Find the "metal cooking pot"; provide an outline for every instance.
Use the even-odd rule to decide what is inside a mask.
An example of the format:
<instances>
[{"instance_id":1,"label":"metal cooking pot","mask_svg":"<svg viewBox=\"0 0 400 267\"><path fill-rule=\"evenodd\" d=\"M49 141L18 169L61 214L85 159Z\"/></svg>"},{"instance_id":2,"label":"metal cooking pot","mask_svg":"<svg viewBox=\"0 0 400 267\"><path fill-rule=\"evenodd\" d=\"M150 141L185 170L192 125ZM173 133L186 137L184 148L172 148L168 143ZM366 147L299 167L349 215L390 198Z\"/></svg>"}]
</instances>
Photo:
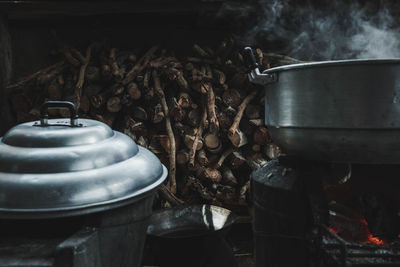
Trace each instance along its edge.
<instances>
[{"instance_id":1,"label":"metal cooking pot","mask_svg":"<svg viewBox=\"0 0 400 267\"><path fill-rule=\"evenodd\" d=\"M78 119L74 105L69 102L54 101L45 103L41 110L41 120L21 124L9 130L0 141L0 222L12 219L19 221L35 219L40 226L40 221L64 217L79 216L91 217L92 221L98 221L100 248L103 266L139 266L147 228L147 218L151 216L153 198L156 189L166 179L167 170L153 153L142 147L136 145L132 139L100 122L87 119ZM69 108L71 119L48 119L48 108Z\"/></svg>"},{"instance_id":2,"label":"metal cooking pot","mask_svg":"<svg viewBox=\"0 0 400 267\"><path fill-rule=\"evenodd\" d=\"M285 153L316 160L342 163L385 164L400 164L400 59L341 60L289 65L280 67L272 68L260 73L251 48L246 48L252 59L251 71L249 77L251 82L265 86L265 122L273 139L282 149Z\"/></svg>"}]
</instances>

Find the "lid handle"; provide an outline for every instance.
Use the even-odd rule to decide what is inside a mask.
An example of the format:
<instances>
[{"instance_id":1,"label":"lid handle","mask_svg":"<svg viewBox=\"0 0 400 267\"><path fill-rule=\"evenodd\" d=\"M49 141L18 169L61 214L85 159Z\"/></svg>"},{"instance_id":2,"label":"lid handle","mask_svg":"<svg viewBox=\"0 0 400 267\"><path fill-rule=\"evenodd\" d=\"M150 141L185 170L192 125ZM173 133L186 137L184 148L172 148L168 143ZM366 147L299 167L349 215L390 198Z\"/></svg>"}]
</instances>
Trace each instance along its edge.
<instances>
[{"instance_id":1,"label":"lid handle","mask_svg":"<svg viewBox=\"0 0 400 267\"><path fill-rule=\"evenodd\" d=\"M48 117L49 119L48 110L51 109L69 109L70 115L70 123L72 127L76 127L79 126L78 123L78 117L77 112L75 106L72 102L64 101L48 101L41 106L41 115L40 119L41 123L41 126L48 126Z\"/></svg>"}]
</instances>

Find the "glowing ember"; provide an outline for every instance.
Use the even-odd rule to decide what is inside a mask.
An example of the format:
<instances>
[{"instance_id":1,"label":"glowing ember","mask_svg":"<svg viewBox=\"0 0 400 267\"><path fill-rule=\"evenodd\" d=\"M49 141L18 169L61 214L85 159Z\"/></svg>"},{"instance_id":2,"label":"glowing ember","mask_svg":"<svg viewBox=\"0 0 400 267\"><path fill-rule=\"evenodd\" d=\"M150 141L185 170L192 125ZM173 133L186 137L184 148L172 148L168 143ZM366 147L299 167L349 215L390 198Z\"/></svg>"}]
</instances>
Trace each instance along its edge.
<instances>
[{"instance_id":1,"label":"glowing ember","mask_svg":"<svg viewBox=\"0 0 400 267\"><path fill-rule=\"evenodd\" d=\"M377 237L372 236L372 234L368 234L368 243L370 243L378 245L383 245L384 243L385 242Z\"/></svg>"},{"instance_id":2,"label":"glowing ember","mask_svg":"<svg viewBox=\"0 0 400 267\"><path fill-rule=\"evenodd\" d=\"M329 228L331 232L336 233L334 234L338 234L339 231L337 229L333 228ZM400 237L400 234L399 235Z\"/></svg>"},{"instance_id":3,"label":"glowing ember","mask_svg":"<svg viewBox=\"0 0 400 267\"><path fill-rule=\"evenodd\" d=\"M362 242L364 242L377 245L383 245L388 242L384 241L386 240L381 239L378 237L373 236L371 232L369 230L367 221L363 218L361 220L361 224L362 224L366 227L364 228L366 232L364 233L366 234L365 239L362 240ZM339 235L341 234L341 230L334 227L329 227L330 231L334 233ZM398 236L400 239L400 234ZM353 241L355 241L354 239Z\"/></svg>"}]
</instances>

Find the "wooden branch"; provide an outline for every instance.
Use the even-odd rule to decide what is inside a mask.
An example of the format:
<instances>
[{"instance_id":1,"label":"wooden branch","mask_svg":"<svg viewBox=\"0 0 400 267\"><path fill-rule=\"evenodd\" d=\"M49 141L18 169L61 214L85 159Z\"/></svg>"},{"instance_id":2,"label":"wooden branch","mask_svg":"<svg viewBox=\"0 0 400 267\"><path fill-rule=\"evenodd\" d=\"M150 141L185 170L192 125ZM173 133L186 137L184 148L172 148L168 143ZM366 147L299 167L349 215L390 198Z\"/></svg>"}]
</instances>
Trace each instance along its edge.
<instances>
[{"instance_id":1,"label":"wooden branch","mask_svg":"<svg viewBox=\"0 0 400 267\"><path fill-rule=\"evenodd\" d=\"M171 120L169 115L169 111L164 92L161 86L159 75L157 70L153 70L152 74L154 83L154 87L161 101L161 105L162 105L165 116L166 126L166 130L169 137L171 146L169 154L169 174L170 190L172 194L176 194L177 187L176 182L176 148L175 139L171 124ZM158 47L153 47L154 52Z\"/></svg>"},{"instance_id":2,"label":"wooden branch","mask_svg":"<svg viewBox=\"0 0 400 267\"><path fill-rule=\"evenodd\" d=\"M215 163L215 168L218 169L220 168L227 157L233 152L233 148L231 147L229 148L223 152L223 153L216 164Z\"/></svg>"},{"instance_id":3,"label":"wooden branch","mask_svg":"<svg viewBox=\"0 0 400 267\"><path fill-rule=\"evenodd\" d=\"M159 188L158 191L163 198L167 201L173 206L176 206L184 204L185 202L174 195L166 186L162 184Z\"/></svg>"},{"instance_id":4,"label":"wooden branch","mask_svg":"<svg viewBox=\"0 0 400 267\"><path fill-rule=\"evenodd\" d=\"M207 118L207 110L205 106L203 104L203 113L200 125L198 128L193 145L190 150L189 157L189 167L193 167L194 165L195 156L198 144L199 141L202 136Z\"/></svg>"},{"instance_id":5,"label":"wooden branch","mask_svg":"<svg viewBox=\"0 0 400 267\"><path fill-rule=\"evenodd\" d=\"M218 132L219 128L219 123L216 115L215 108L215 96L213 88L211 84L211 82L208 87L207 96L207 108L209 120L210 127L209 131L213 133Z\"/></svg>"},{"instance_id":6,"label":"wooden branch","mask_svg":"<svg viewBox=\"0 0 400 267\"><path fill-rule=\"evenodd\" d=\"M21 87L28 82L38 77L38 76L48 72L54 69L56 69L62 67L65 63L65 61L61 61L40 70L28 76L13 84L8 85L7 88L7 89L11 89ZM63 69L60 69L60 73L62 70Z\"/></svg>"},{"instance_id":7,"label":"wooden branch","mask_svg":"<svg viewBox=\"0 0 400 267\"><path fill-rule=\"evenodd\" d=\"M236 134L238 129L239 124L243 116L245 110L247 106L253 98L257 95L257 91L255 90L254 90L247 96L239 106L233 123L229 130L229 136L232 136Z\"/></svg>"},{"instance_id":8,"label":"wooden branch","mask_svg":"<svg viewBox=\"0 0 400 267\"><path fill-rule=\"evenodd\" d=\"M151 47L137 62L126 75L124 80L121 82L125 85L129 83L135 79L136 75L142 71L147 66L154 54L158 49L158 45Z\"/></svg>"},{"instance_id":9,"label":"wooden branch","mask_svg":"<svg viewBox=\"0 0 400 267\"><path fill-rule=\"evenodd\" d=\"M91 57L92 49L94 45L95 44L90 44L86 51L86 57L83 59L85 60L83 64L82 64L80 68L78 81L77 81L75 90L75 94L77 98L77 109L79 108L81 96L82 96L82 89L84 82L85 77L85 73Z\"/></svg>"}]
</instances>

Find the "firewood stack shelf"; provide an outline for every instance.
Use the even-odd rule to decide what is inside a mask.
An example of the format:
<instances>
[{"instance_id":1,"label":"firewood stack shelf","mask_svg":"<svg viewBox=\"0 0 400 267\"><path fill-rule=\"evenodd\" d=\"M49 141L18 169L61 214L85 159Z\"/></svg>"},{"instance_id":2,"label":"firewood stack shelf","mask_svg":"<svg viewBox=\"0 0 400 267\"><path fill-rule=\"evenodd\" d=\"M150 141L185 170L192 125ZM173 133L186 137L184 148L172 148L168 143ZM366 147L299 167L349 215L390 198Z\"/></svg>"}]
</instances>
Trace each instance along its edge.
<instances>
[{"instance_id":1,"label":"firewood stack shelf","mask_svg":"<svg viewBox=\"0 0 400 267\"><path fill-rule=\"evenodd\" d=\"M247 66L242 53L243 46L230 37L229 29L223 26L202 24L202 15L193 16L193 11L172 15L157 11L112 15L70 16L77 6L73 4L67 9L57 8L49 2L39 0L43 19L34 18L23 19L24 9L34 3L22 2L19 9L9 3L6 7L11 17L2 21L12 40L9 46L13 59L13 76L6 80L5 92L12 116L12 124L38 119L41 104L48 100L65 100L73 102L79 109L79 117L102 121L111 127L128 135L138 143L155 153L169 170L168 183L160 191L159 207L167 207L182 204L208 203L227 207L247 216L247 212L250 172L280 154L279 148L271 142L264 124L263 88L250 84L247 78ZM293 59L256 49L261 68L300 62ZM68 116L61 111L53 111L53 116ZM220 5L222 1L210 1L212 7ZM168 19L169 25L160 25L163 19ZM118 5L113 8L109 13L113 13ZM110 4L106 1L99 6ZM56 10L53 15L49 10Z\"/></svg>"}]
</instances>

